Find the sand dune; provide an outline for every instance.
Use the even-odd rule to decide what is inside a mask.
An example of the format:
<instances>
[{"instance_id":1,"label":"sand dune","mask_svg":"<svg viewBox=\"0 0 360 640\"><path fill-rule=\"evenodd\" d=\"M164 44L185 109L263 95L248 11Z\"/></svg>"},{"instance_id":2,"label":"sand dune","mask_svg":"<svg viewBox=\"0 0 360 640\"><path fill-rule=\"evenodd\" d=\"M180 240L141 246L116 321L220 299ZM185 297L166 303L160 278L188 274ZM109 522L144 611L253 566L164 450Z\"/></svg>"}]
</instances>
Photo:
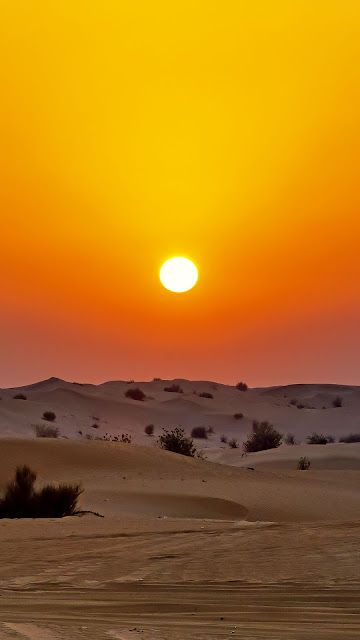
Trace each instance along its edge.
<instances>
[{"instance_id":1,"label":"sand dune","mask_svg":"<svg viewBox=\"0 0 360 640\"><path fill-rule=\"evenodd\" d=\"M47 410L55 411L57 418L56 422L63 436L77 438L94 435L129 433L138 444L153 445L154 441L144 434L144 427L150 423L155 424L155 435L159 434L162 428L170 428L181 425L190 433L192 427L202 425L214 427L215 434L206 441L201 442L201 448L216 448L220 446L220 436L236 437L241 443L249 432L254 419L269 420L283 433L292 432L299 442L304 442L307 435L315 431L338 437L360 430L358 417L360 413L360 387L337 385L293 385L260 389L250 389L246 392L242 392L233 387L211 382L182 380L127 383L123 381L113 381L98 385L69 383L55 378L17 389L4 389L0 391L0 435L25 437L33 435L33 424L42 423L42 413ZM143 403L125 397L125 391L139 386L148 397ZM164 392L164 388L173 382L179 384L184 393L180 394ZM332 403L339 395L343 401L343 406L335 409ZM26 401L12 399L18 392L27 395ZM213 394L213 398L202 398L197 394L205 392ZM242 413L244 417L240 421L234 418L234 413ZM99 427L95 429L91 426L95 423Z\"/></svg>"}]
</instances>

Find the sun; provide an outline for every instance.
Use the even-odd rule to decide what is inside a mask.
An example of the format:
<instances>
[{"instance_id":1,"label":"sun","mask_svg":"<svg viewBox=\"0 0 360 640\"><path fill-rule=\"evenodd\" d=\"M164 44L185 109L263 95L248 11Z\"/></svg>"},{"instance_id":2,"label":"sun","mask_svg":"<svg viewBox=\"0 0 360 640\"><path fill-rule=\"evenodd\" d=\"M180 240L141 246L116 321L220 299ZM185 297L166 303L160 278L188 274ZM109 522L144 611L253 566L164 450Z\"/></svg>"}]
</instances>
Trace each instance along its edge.
<instances>
[{"instance_id":1,"label":"sun","mask_svg":"<svg viewBox=\"0 0 360 640\"><path fill-rule=\"evenodd\" d=\"M164 287L173 292L184 292L189 290L196 284L198 277L198 271L194 263L189 259L182 257L175 257L166 261L162 266L160 272L160 279Z\"/></svg>"}]
</instances>

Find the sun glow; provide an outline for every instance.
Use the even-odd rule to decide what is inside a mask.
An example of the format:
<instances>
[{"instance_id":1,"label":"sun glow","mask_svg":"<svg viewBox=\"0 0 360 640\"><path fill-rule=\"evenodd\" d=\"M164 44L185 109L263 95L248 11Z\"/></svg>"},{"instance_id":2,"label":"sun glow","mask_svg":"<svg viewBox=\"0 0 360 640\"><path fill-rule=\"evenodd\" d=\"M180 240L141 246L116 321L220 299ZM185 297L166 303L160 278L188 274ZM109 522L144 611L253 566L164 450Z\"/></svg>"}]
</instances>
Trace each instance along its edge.
<instances>
[{"instance_id":1,"label":"sun glow","mask_svg":"<svg viewBox=\"0 0 360 640\"><path fill-rule=\"evenodd\" d=\"M198 277L198 272L194 263L188 259L183 257L175 257L166 261L162 266L160 272L160 279L164 287L173 292L184 292L189 290L196 284Z\"/></svg>"}]
</instances>

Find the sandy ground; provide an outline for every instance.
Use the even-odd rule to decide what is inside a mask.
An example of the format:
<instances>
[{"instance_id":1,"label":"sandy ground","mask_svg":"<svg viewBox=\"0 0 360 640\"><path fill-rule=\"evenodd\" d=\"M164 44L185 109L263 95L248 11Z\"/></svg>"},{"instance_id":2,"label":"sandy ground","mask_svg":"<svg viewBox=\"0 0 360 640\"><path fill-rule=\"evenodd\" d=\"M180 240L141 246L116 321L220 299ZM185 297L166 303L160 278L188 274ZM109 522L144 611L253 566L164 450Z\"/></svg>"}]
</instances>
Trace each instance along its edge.
<instances>
[{"instance_id":1,"label":"sandy ground","mask_svg":"<svg viewBox=\"0 0 360 640\"><path fill-rule=\"evenodd\" d=\"M286 640L358 638L360 634L360 492L360 445L293 446L244 458L236 451L228 453L238 455L232 466L180 456L149 447L103 442L9 438L0 439L0 488L7 483L16 465L25 462L38 472L38 481L81 481L85 489L80 507L103 513L104 519L91 515L55 520L0 520L1 561L0 576L0 639L60 640L94 638L129 640L138 636L151 640L209 640L215 638L275 639ZM299 453L312 451L313 465L309 471L297 471L293 464ZM254 470L245 467L250 459Z\"/></svg>"}]
</instances>

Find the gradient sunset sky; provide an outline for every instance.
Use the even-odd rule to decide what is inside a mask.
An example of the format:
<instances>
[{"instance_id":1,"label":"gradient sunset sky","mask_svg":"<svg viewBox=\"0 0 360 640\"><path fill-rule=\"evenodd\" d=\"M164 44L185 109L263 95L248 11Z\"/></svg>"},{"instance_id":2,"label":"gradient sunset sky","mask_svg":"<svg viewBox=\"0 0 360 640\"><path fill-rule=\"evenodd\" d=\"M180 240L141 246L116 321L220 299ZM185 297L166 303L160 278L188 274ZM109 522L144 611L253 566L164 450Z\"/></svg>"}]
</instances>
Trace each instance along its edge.
<instances>
[{"instance_id":1,"label":"gradient sunset sky","mask_svg":"<svg viewBox=\"0 0 360 640\"><path fill-rule=\"evenodd\" d=\"M331 382L360 384L360 2L356 0L161 0L2 0L0 25L1 81L1 243L0 386L16 386L52 376L79 381L100 382L110 379L194 378L231 383L244 379L251 387L299 382ZM159 268L172 255L192 258L199 270L199 283L188 293L173 294L160 285Z\"/></svg>"}]
</instances>

